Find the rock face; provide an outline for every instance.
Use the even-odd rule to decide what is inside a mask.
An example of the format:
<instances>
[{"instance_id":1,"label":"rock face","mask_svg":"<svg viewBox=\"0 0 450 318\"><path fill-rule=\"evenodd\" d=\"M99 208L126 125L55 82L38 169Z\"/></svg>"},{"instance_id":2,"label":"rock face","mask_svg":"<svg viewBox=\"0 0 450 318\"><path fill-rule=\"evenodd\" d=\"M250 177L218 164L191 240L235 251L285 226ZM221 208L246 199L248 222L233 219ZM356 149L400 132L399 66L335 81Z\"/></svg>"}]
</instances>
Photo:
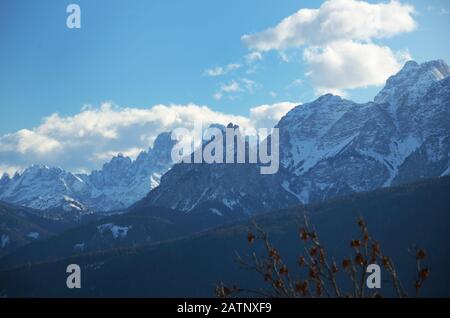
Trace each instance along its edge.
<instances>
[{"instance_id":1,"label":"rock face","mask_svg":"<svg viewBox=\"0 0 450 318\"><path fill-rule=\"evenodd\" d=\"M411 61L397 74L389 78L383 90L375 97L374 102L360 104L331 95L322 96L313 102L296 107L283 117L277 125L280 131L280 171L274 175L260 175L257 164L238 165L234 164L178 164L162 178L161 184L144 199L145 204L174 208L188 212L201 208L214 206L217 211L240 210L249 214L285 207L295 203L319 202L335 196L356 192L368 191L383 187L410 182L415 180L450 174L450 68L442 60L419 64Z\"/></svg>"},{"instance_id":2,"label":"rock face","mask_svg":"<svg viewBox=\"0 0 450 318\"><path fill-rule=\"evenodd\" d=\"M260 164L248 162L250 148L248 139L240 139L245 143L246 157L245 163L228 164L226 159L227 139L223 138L222 143L223 150L222 157L222 163L181 163L176 165L162 177L160 185L154 189L140 204L155 206L171 207L171 209L188 212L193 210L203 212L207 211L220 216L233 211L248 214L256 210L269 210L275 207L282 208L287 203L294 203L298 201L295 196L285 191L279 181L280 174L268 175L260 175ZM221 130L224 137L226 128L239 129L238 126L230 124L226 127L217 124L211 126ZM200 152L207 148L208 144L215 139L204 141L202 147L195 151ZM237 146L233 142L230 149L233 149L235 163L237 160ZM195 154L191 154L191 162L194 162ZM260 193L264 193L265 197L261 199Z\"/></svg>"},{"instance_id":3,"label":"rock face","mask_svg":"<svg viewBox=\"0 0 450 318\"><path fill-rule=\"evenodd\" d=\"M186 212L207 211L219 215L235 212L249 214L282 208L297 203L319 202L339 195L367 191L427 178L450 174L450 67L440 60L419 64L412 61L407 63L399 73L389 78L385 86L372 102L360 104L331 95L325 95L312 102L298 106L286 114L278 123L280 135L280 169L275 175L260 175L260 164L177 164L171 169L172 162L170 154L173 144L168 133L159 136L152 149L139 155L135 161L120 154L104 165L102 170L87 174L73 174L57 168L33 166L11 178L5 175L0 179L0 200L40 209L61 207L81 213L88 210L107 211L125 208L144 198L139 204L164 207Z\"/></svg>"},{"instance_id":4,"label":"rock face","mask_svg":"<svg viewBox=\"0 0 450 318\"><path fill-rule=\"evenodd\" d=\"M120 154L115 157L109 162L103 165L102 169L88 174L74 174L58 168L51 168L44 166L31 166L21 173L17 173L11 178L5 174L0 180L0 200L42 210L59 208L80 213L85 213L89 211L106 211L124 209L142 198L153 188L158 185L162 175L172 167L171 150L174 144L169 133L163 133L157 137L152 148L147 151L141 152L134 161Z\"/></svg>"}]
</instances>

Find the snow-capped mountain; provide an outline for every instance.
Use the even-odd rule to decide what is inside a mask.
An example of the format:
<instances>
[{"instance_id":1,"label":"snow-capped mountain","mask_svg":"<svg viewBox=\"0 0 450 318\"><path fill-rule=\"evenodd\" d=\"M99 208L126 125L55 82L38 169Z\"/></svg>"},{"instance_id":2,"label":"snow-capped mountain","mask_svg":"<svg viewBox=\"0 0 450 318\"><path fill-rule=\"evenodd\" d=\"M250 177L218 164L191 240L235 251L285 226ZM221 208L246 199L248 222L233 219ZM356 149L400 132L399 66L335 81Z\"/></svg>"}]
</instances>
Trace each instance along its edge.
<instances>
[{"instance_id":1,"label":"snow-capped mountain","mask_svg":"<svg viewBox=\"0 0 450 318\"><path fill-rule=\"evenodd\" d=\"M174 144L169 133L161 134L156 140L152 149L141 153L134 161L120 154L104 165L102 169L88 174L74 174L61 169L42 166L33 166L11 177L4 175L0 180L0 200L43 210L57 208L84 213L88 211L107 211L123 209L144 198L140 204L165 207L187 212L199 210L221 215L235 211L248 214L282 208L300 202L319 202L338 195L371 190L421 179L450 174L450 67L442 61L435 61L419 64L410 60L398 74L389 78L385 86L372 102L360 104L331 95L325 95L312 102L298 106L285 115L278 123L280 134L280 169L275 175L260 175L260 164L177 164L172 169L171 151Z\"/></svg>"},{"instance_id":2,"label":"snow-capped mountain","mask_svg":"<svg viewBox=\"0 0 450 318\"><path fill-rule=\"evenodd\" d=\"M124 209L142 198L153 188L158 185L161 176L172 167L171 152L174 142L170 137L170 133L162 133L156 139L152 148L147 151L142 151L134 161L120 153L109 162L104 164L101 170L94 171L89 174L75 174L61 169L35 165L26 169L21 173L17 173L11 178L5 173L0 180L0 200L25 206L36 209L43 210L58 208L79 213L86 213L90 211L106 211Z\"/></svg>"},{"instance_id":3,"label":"snow-capped mountain","mask_svg":"<svg viewBox=\"0 0 450 318\"><path fill-rule=\"evenodd\" d=\"M235 164L182 163L176 165L162 177L160 185L154 189L148 197L144 199L144 204L167 207L175 210L188 211L195 209L203 211L208 210L212 213L219 215L235 210L240 212L249 213L256 209L265 210L277 207L283 207L288 202L294 203L298 201L291 193L286 193L278 181L279 175L260 175L260 166L256 164L245 163ZM210 126L221 130L224 136L226 127L216 124ZM230 123L227 128L238 128L238 126ZM223 149L227 148L227 142L224 137L223 144ZM245 142L247 155L248 153L249 145L248 140ZM264 199L260 198L259 193L266 193ZM223 151L223 163L226 159L226 151ZM207 146L211 141L204 141L203 147ZM194 154L191 154L191 162L194 162ZM238 147L234 147L234 156ZM201 147L195 152L202 152ZM267 187L272 190L267 192Z\"/></svg>"},{"instance_id":4,"label":"snow-capped mountain","mask_svg":"<svg viewBox=\"0 0 450 318\"><path fill-rule=\"evenodd\" d=\"M280 171L274 175L260 175L257 164L177 164L161 179L161 183L143 200L145 204L173 208L189 212L197 209L212 208L220 213L230 210L240 210L247 213L271 210L299 202L318 202L338 195L371 190L421 179L450 174L450 67L442 61L434 61L422 64L411 61L397 74L388 79L386 85L371 103L360 104L331 95L324 95L313 102L301 105L293 109L280 120L277 126L280 132Z\"/></svg>"}]
</instances>

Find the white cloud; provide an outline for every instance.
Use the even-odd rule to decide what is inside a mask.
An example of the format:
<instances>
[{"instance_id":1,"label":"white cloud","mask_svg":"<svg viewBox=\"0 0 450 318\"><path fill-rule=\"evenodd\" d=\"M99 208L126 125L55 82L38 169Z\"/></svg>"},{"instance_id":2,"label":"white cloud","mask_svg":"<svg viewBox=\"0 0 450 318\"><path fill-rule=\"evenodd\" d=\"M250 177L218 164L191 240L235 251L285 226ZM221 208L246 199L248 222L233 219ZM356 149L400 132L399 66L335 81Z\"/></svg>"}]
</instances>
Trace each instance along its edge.
<instances>
[{"instance_id":1,"label":"white cloud","mask_svg":"<svg viewBox=\"0 0 450 318\"><path fill-rule=\"evenodd\" d=\"M448 15L450 14L450 10L444 7L439 7L431 5L430 5L426 7L426 10L430 12L435 12L440 15Z\"/></svg>"},{"instance_id":2,"label":"white cloud","mask_svg":"<svg viewBox=\"0 0 450 318\"><path fill-rule=\"evenodd\" d=\"M234 80L233 79L230 83L221 85L220 89L222 92L231 93L243 91L243 90L238 83Z\"/></svg>"},{"instance_id":3,"label":"white cloud","mask_svg":"<svg viewBox=\"0 0 450 318\"><path fill-rule=\"evenodd\" d=\"M405 32L413 31L416 27L416 23L413 18L414 7L393 0L388 3L371 4L363 1L349 0L330 0L323 3L319 9L303 9L284 19L276 26L255 34L242 36L242 39L250 49L260 51L279 50L306 45L321 46L328 44L337 40L347 40L368 41L375 38L387 38Z\"/></svg>"},{"instance_id":4,"label":"white cloud","mask_svg":"<svg viewBox=\"0 0 450 318\"><path fill-rule=\"evenodd\" d=\"M250 64L257 61L261 61L263 58L263 56L261 52L257 51L252 51L254 52L251 52L245 56L245 59L248 64Z\"/></svg>"},{"instance_id":5,"label":"white cloud","mask_svg":"<svg viewBox=\"0 0 450 318\"><path fill-rule=\"evenodd\" d=\"M221 92L217 92L213 94L213 98L216 100L221 100L223 96L223 93Z\"/></svg>"},{"instance_id":6,"label":"white cloud","mask_svg":"<svg viewBox=\"0 0 450 318\"><path fill-rule=\"evenodd\" d=\"M13 176L15 172L24 170L23 169L23 167L11 165L1 165L0 163L0 178L2 177L4 173L8 174L9 176Z\"/></svg>"},{"instance_id":7,"label":"white cloud","mask_svg":"<svg viewBox=\"0 0 450 318\"><path fill-rule=\"evenodd\" d=\"M284 51L280 51L279 54L279 56L282 61L288 63L286 62L290 62L290 58L288 54Z\"/></svg>"},{"instance_id":8,"label":"white cloud","mask_svg":"<svg viewBox=\"0 0 450 318\"><path fill-rule=\"evenodd\" d=\"M85 107L79 113L72 116L61 116L57 114L44 118L42 124L32 129L24 129L13 133L0 136L0 172L7 172L11 174L16 171L32 164L44 164L50 166L58 166L73 171L87 171L99 168L106 161L114 155L120 152L127 156L134 157L141 151L149 147L159 133L172 130L179 127L193 128L195 123L202 122L205 126L214 123L226 124L233 122L244 128L272 127L288 108L284 102L271 107L257 107L250 110L249 116L241 116L214 111L208 107L193 104L181 105L157 105L147 108L119 107L107 102L98 107Z\"/></svg>"},{"instance_id":9,"label":"white cloud","mask_svg":"<svg viewBox=\"0 0 450 318\"><path fill-rule=\"evenodd\" d=\"M204 73L205 76L215 77L223 75L238 69L242 66L240 64L232 63L233 64L229 64L224 67L222 67L220 66L208 69L205 70Z\"/></svg>"},{"instance_id":10,"label":"white cloud","mask_svg":"<svg viewBox=\"0 0 450 318\"><path fill-rule=\"evenodd\" d=\"M104 152L96 153L94 155L94 160L97 159L103 161L108 161L113 157L119 154L121 154L124 156L134 159L138 156L143 149L135 147L133 147L128 149L122 150L124 149L116 150L109 150Z\"/></svg>"},{"instance_id":11,"label":"white cloud","mask_svg":"<svg viewBox=\"0 0 450 318\"><path fill-rule=\"evenodd\" d=\"M439 14L442 15L450 15L450 9L442 8L439 10Z\"/></svg>"},{"instance_id":12,"label":"white cloud","mask_svg":"<svg viewBox=\"0 0 450 318\"><path fill-rule=\"evenodd\" d=\"M250 115L252 126L257 127L263 127L268 128L272 127L289 111L295 107L301 104L300 102L281 102L273 104L266 104L254 107L250 109Z\"/></svg>"},{"instance_id":13,"label":"white cloud","mask_svg":"<svg viewBox=\"0 0 450 318\"><path fill-rule=\"evenodd\" d=\"M309 67L308 73L317 92L336 92L342 95L346 94L344 90L372 85L380 85L391 75L398 71L404 61L410 58L409 55L396 52L385 46L375 44L374 40L386 38L403 33L415 30L417 26L414 17L415 10L413 6L396 1L374 4L363 1L351 0L327 0L317 9L303 9L284 19L276 26L255 34L241 36L248 49L261 52L273 50L278 50L281 58L285 61L292 60L286 55L286 50L304 48L303 56Z\"/></svg>"},{"instance_id":14,"label":"white cloud","mask_svg":"<svg viewBox=\"0 0 450 318\"><path fill-rule=\"evenodd\" d=\"M319 94L328 93L336 93L339 95L345 95L342 90L384 84L387 78L398 71L406 60L410 59L409 54L405 53L401 55L393 53L389 47L370 44L363 44L350 41L344 41L340 42L335 42L323 48L309 48L305 50L304 57L309 66L309 77L316 88Z\"/></svg>"},{"instance_id":15,"label":"white cloud","mask_svg":"<svg viewBox=\"0 0 450 318\"><path fill-rule=\"evenodd\" d=\"M288 89L301 86L303 85L303 80L300 78L296 78L298 79L293 80L290 84L286 86L286 89Z\"/></svg>"},{"instance_id":16,"label":"white cloud","mask_svg":"<svg viewBox=\"0 0 450 318\"><path fill-rule=\"evenodd\" d=\"M204 71L204 75L213 77L222 75L223 73L224 75L224 71L223 67L214 67L216 68L207 69Z\"/></svg>"},{"instance_id":17,"label":"white cloud","mask_svg":"<svg viewBox=\"0 0 450 318\"><path fill-rule=\"evenodd\" d=\"M241 79L242 82L245 86L245 90L251 94L253 94L255 89L257 85L258 84L254 81L246 78Z\"/></svg>"},{"instance_id":18,"label":"white cloud","mask_svg":"<svg viewBox=\"0 0 450 318\"><path fill-rule=\"evenodd\" d=\"M50 151L55 152L61 150L61 144L56 140L48 136L38 133L40 132L31 131L27 129L23 129L15 133L4 135L0 140L0 149L9 150L14 150L23 155L38 155L46 153Z\"/></svg>"},{"instance_id":19,"label":"white cloud","mask_svg":"<svg viewBox=\"0 0 450 318\"><path fill-rule=\"evenodd\" d=\"M258 87L258 83L250 79L246 78L241 78L237 80L232 80L225 84L221 84L218 91L213 94L213 98L217 100L221 100L225 95L228 95L228 98L232 99L236 98L236 94L242 93L246 93L253 94L256 88Z\"/></svg>"}]
</instances>

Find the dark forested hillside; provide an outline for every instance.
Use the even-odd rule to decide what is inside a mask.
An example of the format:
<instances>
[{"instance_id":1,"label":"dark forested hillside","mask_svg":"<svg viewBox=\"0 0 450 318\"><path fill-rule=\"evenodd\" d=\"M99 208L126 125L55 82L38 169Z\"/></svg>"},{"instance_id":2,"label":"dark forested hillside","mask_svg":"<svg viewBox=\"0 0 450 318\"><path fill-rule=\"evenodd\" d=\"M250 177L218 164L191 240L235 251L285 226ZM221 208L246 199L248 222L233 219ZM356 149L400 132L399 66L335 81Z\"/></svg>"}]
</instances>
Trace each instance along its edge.
<instances>
[{"instance_id":1,"label":"dark forested hillside","mask_svg":"<svg viewBox=\"0 0 450 318\"><path fill-rule=\"evenodd\" d=\"M0 257L16 249L29 243L46 239L55 234L63 231L74 225L72 222L59 220L54 220L42 217L38 215L37 211L27 208L0 201Z\"/></svg>"},{"instance_id":2,"label":"dark forested hillside","mask_svg":"<svg viewBox=\"0 0 450 318\"><path fill-rule=\"evenodd\" d=\"M243 255L254 250L248 243L246 237L250 226L250 221L242 221L188 237L152 243L138 247L105 250L60 260L25 266L0 272L0 292L5 296L136 296L141 297L160 296L214 296L214 287L218 281L245 286L257 287L263 284L257 275L239 267L235 260L235 251ZM450 230L450 216L448 207L450 203L450 177L444 177L404 186L349 196L318 205L292 208L256 216L253 220L268 232L274 245L278 247L287 261L294 264L302 248L297 232L303 221L303 214L306 209L311 223L317 230L330 256L340 259L350 254L349 243L359 231L354 221L360 216L364 217L373 237L379 240L386 254L392 258L406 289L413 291L415 261L409 250L414 244L427 250L431 275L423 289L423 296L450 296L447 284L450 279L450 240L448 234ZM82 269L82 289L70 290L65 286L66 266L71 263L79 264Z\"/></svg>"}]
</instances>

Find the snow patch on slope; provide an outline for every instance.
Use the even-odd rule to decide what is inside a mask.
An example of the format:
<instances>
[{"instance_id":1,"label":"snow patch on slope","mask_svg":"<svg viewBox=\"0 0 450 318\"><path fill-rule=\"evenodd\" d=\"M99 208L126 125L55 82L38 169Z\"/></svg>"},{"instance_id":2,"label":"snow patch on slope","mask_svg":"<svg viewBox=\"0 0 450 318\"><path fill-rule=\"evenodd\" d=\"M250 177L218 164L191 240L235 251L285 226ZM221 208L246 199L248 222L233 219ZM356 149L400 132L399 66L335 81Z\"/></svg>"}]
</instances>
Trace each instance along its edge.
<instances>
[{"instance_id":1,"label":"snow patch on slope","mask_svg":"<svg viewBox=\"0 0 450 318\"><path fill-rule=\"evenodd\" d=\"M38 232L29 232L27 235L27 237L35 240L39 239L40 235Z\"/></svg>"},{"instance_id":2,"label":"snow patch on slope","mask_svg":"<svg viewBox=\"0 0 450 318\"><path fill-rule=\"evenodd\" d=\"M0 247L2 248L6 248L6 246L10 244L10 239L9 235L3 234L2 234L0 238Z\"/></svg>"},{"instance_id":3,"label":"snow patch on slope","mask_svg":"<svg viewBox=\"0 0 450 318\"><path fill-rule=\"evenodd\" d=\"M120 226L116 225L113 223L108 223L97 226L98 231L102 234L106 231L109 230L113 236L114 239L121 238L123 238L127 236L128 232L132 227L133 226Z\"/></svg>"}]
</instances>

